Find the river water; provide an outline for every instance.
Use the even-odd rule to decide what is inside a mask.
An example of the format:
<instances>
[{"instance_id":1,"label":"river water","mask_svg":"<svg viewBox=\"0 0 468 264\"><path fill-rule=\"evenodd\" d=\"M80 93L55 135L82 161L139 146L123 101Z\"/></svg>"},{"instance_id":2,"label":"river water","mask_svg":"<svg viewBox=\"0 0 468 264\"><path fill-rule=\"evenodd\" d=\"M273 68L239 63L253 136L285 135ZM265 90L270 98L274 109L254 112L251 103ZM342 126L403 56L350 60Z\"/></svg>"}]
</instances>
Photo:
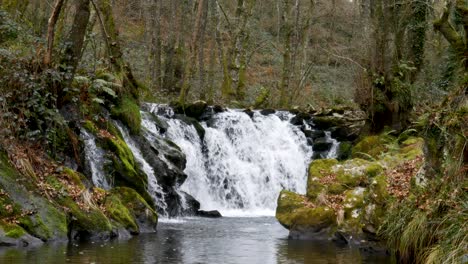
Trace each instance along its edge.
<instances>
[{"instance_id":1,"label":"river water","mask_svg":"<svg viewBox=\"0 0 468 264\"><path fill-rule=\"evenodd\" d=\"M98 242L81 244L55 244L42 246L35 249L28 249L0 248L0 263L75 263L79 264L90 263L161 263L165 264L182 263L237 263L241 264L256 263L264 264L277 263L308 263L312 264L345 263L392 263L388 256L363 254L359 250L347 247L340 247L330 243L315 243L304 241L288 240L288 231L278 224L274 217L226 217L218 219L186 218L174 220L161 220L158 226L158 234L144 234L125 241Z\"/></svg>"}]
</instances>

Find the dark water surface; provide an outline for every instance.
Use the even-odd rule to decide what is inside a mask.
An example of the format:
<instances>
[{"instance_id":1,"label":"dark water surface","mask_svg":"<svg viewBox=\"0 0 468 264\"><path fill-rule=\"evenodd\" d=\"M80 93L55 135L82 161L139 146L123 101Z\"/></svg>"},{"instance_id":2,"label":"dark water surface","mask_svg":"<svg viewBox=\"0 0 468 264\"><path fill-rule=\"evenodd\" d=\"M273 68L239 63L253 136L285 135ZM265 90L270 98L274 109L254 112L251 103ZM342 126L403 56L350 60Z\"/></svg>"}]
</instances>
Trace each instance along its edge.
<instances>
[{"instance_id":1,"label":"dark water surface","mask_svg":"<svg viewBox=\"0 0 468 264\"><path fill-rule=\"evenodd\" d=\"M76 245L69 244L47 245L28 250L20 249L0 248L0 263L118 263L161 263L165 264L180 263L237 263L241 264L254 263L266 264L273 263L309 263L313 264L352 263L391 263L389 257L378 255L362 255L359 250L346 247L338 247L331 243L315 243L304 241L293 241L287 239L288 231L279 225L274 217L258 217L256 218L229 218L213 219L191 218L177 220L161 221L158 225L158 233L141 235L125 241L99 242Z\"/></svg>"}]
</instances>

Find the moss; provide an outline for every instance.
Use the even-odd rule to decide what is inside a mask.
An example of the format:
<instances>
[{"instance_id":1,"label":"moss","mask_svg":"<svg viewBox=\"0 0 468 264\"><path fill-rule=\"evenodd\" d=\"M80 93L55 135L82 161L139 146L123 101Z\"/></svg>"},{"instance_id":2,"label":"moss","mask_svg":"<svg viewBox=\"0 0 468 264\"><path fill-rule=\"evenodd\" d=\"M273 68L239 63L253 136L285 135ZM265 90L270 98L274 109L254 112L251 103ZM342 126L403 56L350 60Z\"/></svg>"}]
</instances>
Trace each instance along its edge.
<instances>
[{"instance_id":1,"label":"moss","mask_svg":"<svg viewBox=\"0 0 468 264\"><path fill-rule=\"evenodd\" d=\"M278 206L276 212L276 217L281 224L288 229L301 228L315 228L319 229L333 225L336 223L335 213L331 208L325 207L310 207L306 205L306 197L292 192L283 190L278 199Z\"/></svg>"},{"instance_id":2,"label":"moss","mask_svg":"<svg viewBox=\"0 0 468 264\"><path fill-rule=\"evenodd\" d=\"M0 228L1 228L5 231L5 235L6 237L15 238L19 238L27 234L27 232L21 227L15 224L11 224L1 221L0 222Z\"/></svg>"},{"instance_id":3,"label":"moss","mask_svg":"<svg viewBox=\"0 0 468 264\"><path fill-rule=\"evenodd\" d=\"M65 167L63 169L64 175L73 183L77 185L80 189L84 189L85 187L82 181L82 180L84 177L84 176L77 172L69 168Z\"/></svg>"},{"instance_id":4,"label":"moss","mask_svg":"<svg viewBox=\"0 0 468 264\"><path fill-rule=\"evenodd\" d=\"M103 232L112 230L112 226L110 222L103 212L96 208L90 206L89 210L85 210L80 208L77 203L67 196L66 198L59 199L59 203L63 206L67 208L72 217L73 227L74 229L91 231L96 232Z\"/></svg>"},{"instance_id":5,"label":"moss","mask_svg":"<svg viewBox=\"0 0 468 264\"><path fill-rule=\"evenodd\" d=\"M387 189L387 185L386 176L385 177L384 173L373 178L370 185L369 199L375 203L379 205L385 205L387 200L388 200L389 196Z\"/></svg>"},{"instance_id":6,"label":"moss","mask_svg":"<svg viewBox=\"0 0 468 264\"><path fill-rule=\"evenodd\" d=\"M83 123L83 127L88 131L94 134L97 134L98 133L98 129L95 124L91 121L89 120L87 120Z\"/></svg>"},{"instance_id":7,"label":"moss","mask_svg":"<svg viewBox=\"0 0 468 264\"><path fill-rule=\"evenodd\" d=\"M317 116L313 118L313 123L318 127L324 129L339 126L341 125L343 121L342 118L340 118L333 116Z\"/></svg>"},{"instance_id":8,"label":"moss","mask_svg":"<svg viewBox=\"0 0 468 264\"><path fill-rule=\"evenodd\" d=\"M112 116L122 121L129 128L131 133L136 134L140 133L141 125L141 120L140 109L138 105L134 100L127 98L123 98L118 105L111 109Z\"/></svg>"},{"instance_id":9,"label":"moss","mask_svg":"<svg viewBox=\"0 0 468 264\"><path fill-rule=\"evenodd\" d=\"M370 165L366 167L365 171L368 177L374 177L381 174L383 172L383 168L380 164L376 163L371 163Z\"/></svg>"},{"instance_id":10,"label":"moss","mask_svg":"<svg viewBox=\"0 0 468 264\"><path fill-rule=\"evenodd\" d=\"M346 191L344 194L344 199L343 203L345 212L345 218L356 218L353 214L353 210L359 209L363 207L364 205L364 197L366 196L367 192L366 188L361 187L357 187L357 188L350 190Z\"/></svg>"},{"instance_id":11,"label":"moss","mask_svg":"<svg viewBox=\"0 0 468 264\"><path fill-rule=\"evenodd\" d=\"M368 136L361 140L352 150L352 157L362 157L368 155L376 159L383 153L387 151L387 149L385 145L386 141L385 140L382 136Z\"/></svg>"},{"instance_id":12,"label":"moss","mask_svg":"<svg viewBox=\"0 0 468 264\"><path fill-rule=\"evenodd\" d=\"M112 190L111 194L119 198L123 205L127 208L129 213L135 218L139 218L142 216L150 223L155 226L158 221L158 216L157 214L143 196L142 196L133 189L126 187L117 187Z\"/></svg>"},{"instance_id":13,"label":"moss","mask_svg":"<svg viewBox=\"0 0 468 264\"><path fill-rule=\"evenodd\" d=\"M361 185L366 185L368 181L368 175L366 174L366 170L372 163L368 161L360 159L352 159L340 164L334 166L332 169L336 174L337 181L341 184L347 188L352 188Z\"/></svg>"},{"instance_id":14,"label":"moss","mask_svg":"<svg viewBox=\"0 0 468 264\"><path fill-rule=\"evenodd\" d=\"M111 219L112 219L132 233L139 233L139 229L134 215L130 211L122 202L119 197L121 196L114 193L106 197L105 203L105 208Z\"/></svg>"},{"instance_id":15,"label":"moss","mask_svg":"<svg viewBox=\"0 0 468 264\"><path fill-rule=\"evenodd\" d=\"M326 175L333 173L331 168L339 162L334 159L318 159L320 160L315 160L310 164L309 169L309 174L307 184L307 196L312 199L316 198L321 191L326 187L318 181Z\"/></svg>"}]
</instances>

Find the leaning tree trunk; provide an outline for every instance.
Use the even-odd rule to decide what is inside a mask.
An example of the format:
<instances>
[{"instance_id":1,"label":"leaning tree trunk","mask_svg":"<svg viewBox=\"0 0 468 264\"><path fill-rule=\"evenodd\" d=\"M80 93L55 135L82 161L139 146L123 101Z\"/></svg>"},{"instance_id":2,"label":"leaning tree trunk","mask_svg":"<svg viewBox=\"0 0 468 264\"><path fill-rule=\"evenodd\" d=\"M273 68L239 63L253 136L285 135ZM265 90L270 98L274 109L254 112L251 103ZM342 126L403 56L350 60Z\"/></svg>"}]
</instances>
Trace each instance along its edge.
<instances>
[{"instance_id":1,"label":"leaning tree trunk","mask_svg":"<svg viewBox=\"0 0 468 264\"><path fill-rule=\"evenodd\" d=\"M107 54L114 71L118 76L122 78L122 86L124 90L120 92L129 93L134 99L139 100L139 86L133 74L129 65L125 62L119 40L119 34L115 24L112 8L111 0L100 0L96 6L94 0L92 1L100 20L102 33L103 33L106 44Z\"/></svg>"},{"instance_id":2,"label":"leaning tree trunk","mask_svg":"<svg viewBox=\"0 0 468 264\"><path fill-rule=\"evenodd\" d=\"M51 62L53 49L55 33L55 26L59 17L64 1L65 0L57 0L54 6L54 8L48 22L47 39L47 48L43 61L44 66L47 67L49 66Z\"/></svg>"}]
</instances>

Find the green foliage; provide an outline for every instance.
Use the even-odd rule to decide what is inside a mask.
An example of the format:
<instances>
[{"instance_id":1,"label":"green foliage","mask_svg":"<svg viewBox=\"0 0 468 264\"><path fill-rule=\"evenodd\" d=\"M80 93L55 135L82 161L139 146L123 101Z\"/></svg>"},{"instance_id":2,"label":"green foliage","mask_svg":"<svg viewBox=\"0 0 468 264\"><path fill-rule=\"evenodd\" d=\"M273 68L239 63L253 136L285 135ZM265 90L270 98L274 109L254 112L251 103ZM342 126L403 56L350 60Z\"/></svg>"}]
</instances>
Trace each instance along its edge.
<instances>
[{"instance_id":1,"label":"green foliage","mask_svg":"<svg viewBox=\"0 0 468 264\"><path fill-rule=\"evenodd\" d=\"M19 33L17 24L11 20L6 12L0 9L0 45L8 41L15 40L18 36Z\"/></svg>"}]
</instances>

